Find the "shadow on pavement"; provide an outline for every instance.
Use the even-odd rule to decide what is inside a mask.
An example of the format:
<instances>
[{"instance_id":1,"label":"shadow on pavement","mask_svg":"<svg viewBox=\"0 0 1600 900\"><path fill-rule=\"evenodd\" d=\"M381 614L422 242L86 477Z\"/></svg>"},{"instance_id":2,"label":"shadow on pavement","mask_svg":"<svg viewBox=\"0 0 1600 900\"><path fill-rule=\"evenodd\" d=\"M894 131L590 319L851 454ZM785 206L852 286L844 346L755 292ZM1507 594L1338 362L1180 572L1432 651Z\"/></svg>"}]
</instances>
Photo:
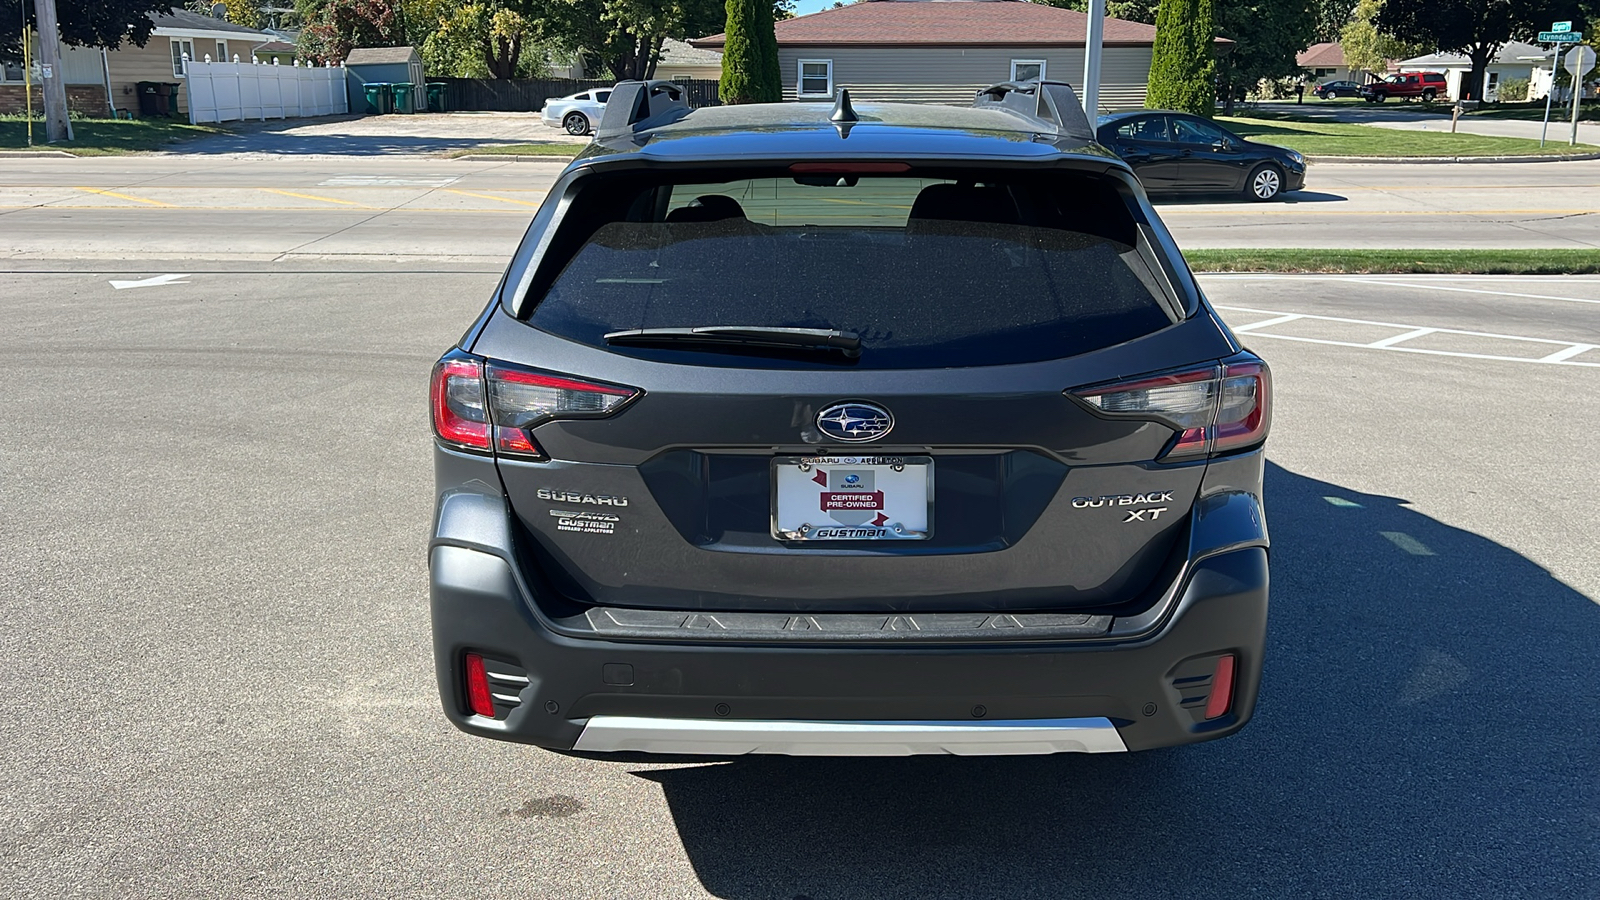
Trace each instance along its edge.
<instances>
[{"instance_id":1,"label":"shadow on pavement","mask_svg":"<svg viewBox=\"0 0 1600 900\"><path fill-rule=\"evenodd\" d=\"M1153 201L1158 208L1179 207L1192 205L1213 204L1223 201L1233 200L1243 204L1252 204L1260 201L1242 197L1237 194L1216 194L1214 195L1179 195L1161 196ZM1348 201L1348 197L1341 195L1317 191L1302 190L1283 193L1275 203L1318 203Z\"/></svg>"},{"instance_id":2,"label":"shadow on pavement","mask_svg":"<svg viewBox=\"0 0 1600 900\"><path fill-rule=\"evenodd\" d=\"M307 131L311 127L366 118L359 115L309 119L289 119L264 122L228 123L230 133L200 138L173 145L167 152L173 155L201 156L223 154L254 153L297 156L333 155L364 156L436 154L487 146L534 143L555 143L552 130L541 126L536 118L528 118L525 136L444 135L366 134L361 133L335 134ZM409 123L403 121L395 124L397 129ZM395 116L403 120L411 117Z\"/></svg>"},{"instance_id":3,"label":"shadow on pavement","mask_svg":"<svg viewBox=\"0 0 1600 900\"><path fill-rule=\"evenodd\" d=\"M1233 897L1594 897L1594 873L1600 870L1600 690L1593 672L1600 641L1600 606L1507 547L1409 510L1396 498L1360 494L1271 466L1268 475L1275 583L1265 683L1255 721L1236 737L1208 744L1130 755L992 759L826 760L771 757L635 774L660 783L689 858L706 889L723 898Z\"/></svg>"}]
</instances>

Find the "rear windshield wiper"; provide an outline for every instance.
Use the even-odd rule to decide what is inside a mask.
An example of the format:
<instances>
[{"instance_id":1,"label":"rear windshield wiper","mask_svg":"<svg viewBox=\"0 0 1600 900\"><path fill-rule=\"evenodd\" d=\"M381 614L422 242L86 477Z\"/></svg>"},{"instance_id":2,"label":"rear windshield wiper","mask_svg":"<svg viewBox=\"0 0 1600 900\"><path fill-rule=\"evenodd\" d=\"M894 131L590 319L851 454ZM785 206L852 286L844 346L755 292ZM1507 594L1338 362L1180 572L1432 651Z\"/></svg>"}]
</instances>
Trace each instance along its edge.
<instances>
[{"instance_id":1,"label":"rear windshield wiper","mask_svg":"<svg viewBox=\"0 0 1600 900\"><path fill-rule=\"evenodd\" d=\"M606 342L614 344L672 344L735 345L839 352L847 358L858 358L861 353L861 341L858 333L834 329L745 326L704 326L700 327L680 327L648 328L618 331L604 335Z\"/></svg>"}]
</instances>

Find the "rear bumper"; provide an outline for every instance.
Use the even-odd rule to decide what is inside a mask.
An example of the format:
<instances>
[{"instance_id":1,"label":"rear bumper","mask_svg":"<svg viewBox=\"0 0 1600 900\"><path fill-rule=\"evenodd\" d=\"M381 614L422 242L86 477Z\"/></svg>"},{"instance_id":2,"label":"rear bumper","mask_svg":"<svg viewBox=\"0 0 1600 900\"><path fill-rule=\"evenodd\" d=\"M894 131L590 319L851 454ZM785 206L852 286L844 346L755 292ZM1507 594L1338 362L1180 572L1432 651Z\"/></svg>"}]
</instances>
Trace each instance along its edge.
<instances>
[{"instance_id":1,"label":"rear bumper","mask_svg":"<svg viewBox=\"0 0 1600 900\"><path fill-rule=\"evenodd\" d=\"M1267 551L1261 545L1219 553L1188 566L1156 625L1136 640L995 641L980 646L834 645L777 641L732 643L622 641L560 634L527 598L528 585L501 554L437 543L430 555L435 660L444 712L457 727L471 734L578 752L634 751L731 755L752 752L837 755L1034 753L1136 750L1202 741L1234 733L1251 718L1260 681L1268 595ZM469 713L462 671L468 651L526 673L526 685L503 695L511 707L490 718ZM1203 714L1212 662L1219 654L1237 655L1233 700L1227 713L1207 721Z\"/></svg>"}]
</instances>

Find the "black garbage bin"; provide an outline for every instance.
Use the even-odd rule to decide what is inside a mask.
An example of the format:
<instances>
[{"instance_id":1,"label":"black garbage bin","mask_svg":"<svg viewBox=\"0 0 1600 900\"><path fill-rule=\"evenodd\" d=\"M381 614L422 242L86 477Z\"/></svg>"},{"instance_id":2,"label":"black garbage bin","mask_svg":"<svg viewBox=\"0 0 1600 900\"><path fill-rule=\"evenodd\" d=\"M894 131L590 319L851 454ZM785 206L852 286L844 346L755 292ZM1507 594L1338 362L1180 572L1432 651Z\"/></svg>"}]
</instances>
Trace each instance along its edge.
<instances>
[{"instance_id":1,"label":"black garbage bin","mask_svg":"<svg viewBox=\"0 0 1600 900\"><path fill-rule=\"evenodd\" d=\"M161 108L164 97L159 83L145 81L136 83L140 113L141 117L154 117L166 114Z\"/></svg>"}]
</instances>

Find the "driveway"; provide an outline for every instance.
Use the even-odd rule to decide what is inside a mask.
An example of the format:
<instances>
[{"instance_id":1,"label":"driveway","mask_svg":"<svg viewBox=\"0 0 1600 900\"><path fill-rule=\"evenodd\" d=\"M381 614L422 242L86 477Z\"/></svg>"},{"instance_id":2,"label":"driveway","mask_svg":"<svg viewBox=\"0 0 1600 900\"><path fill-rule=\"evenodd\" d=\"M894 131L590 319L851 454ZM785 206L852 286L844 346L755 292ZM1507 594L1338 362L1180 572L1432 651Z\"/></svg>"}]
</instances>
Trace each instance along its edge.
<instances>
[{"instance_id":1,"label":"driveway","mask_svg":"<svg viewBox=\"0 0 1600 900\"><path fill-rule=\"evenodd\" d=\"M170 153L185 156L376 156L417 155L430 156L487 145L544 142L587 143L590 138L569 136L559 129L543 125L537 112L456 112L407 115L348 116L227 123L229 134L195 140L176 146Z\"/></svg>"},{"instance_id":2,"label":"driveway","mask_svg":"<svg viewBox=\"0 0 1600 900\"><path fill-rule=\"evenodd\" d=\"M1307 118L1404 130L1448 132L1451 128L1448 106L1426 111L1420 104L1394 102L1382 104L1332 103L1308 100L1304 103L1261 103L1256 110L1296 115ZM1473 134L1539 140L1543 122L1465 116L1457 124L1457 131ZM1570 106L1552 108L1547 142L1566 143L1571 135ZM1579 125L1578 144L1600 145L1600 123L1582 121Z\"/></svg>"}]
</instances>

